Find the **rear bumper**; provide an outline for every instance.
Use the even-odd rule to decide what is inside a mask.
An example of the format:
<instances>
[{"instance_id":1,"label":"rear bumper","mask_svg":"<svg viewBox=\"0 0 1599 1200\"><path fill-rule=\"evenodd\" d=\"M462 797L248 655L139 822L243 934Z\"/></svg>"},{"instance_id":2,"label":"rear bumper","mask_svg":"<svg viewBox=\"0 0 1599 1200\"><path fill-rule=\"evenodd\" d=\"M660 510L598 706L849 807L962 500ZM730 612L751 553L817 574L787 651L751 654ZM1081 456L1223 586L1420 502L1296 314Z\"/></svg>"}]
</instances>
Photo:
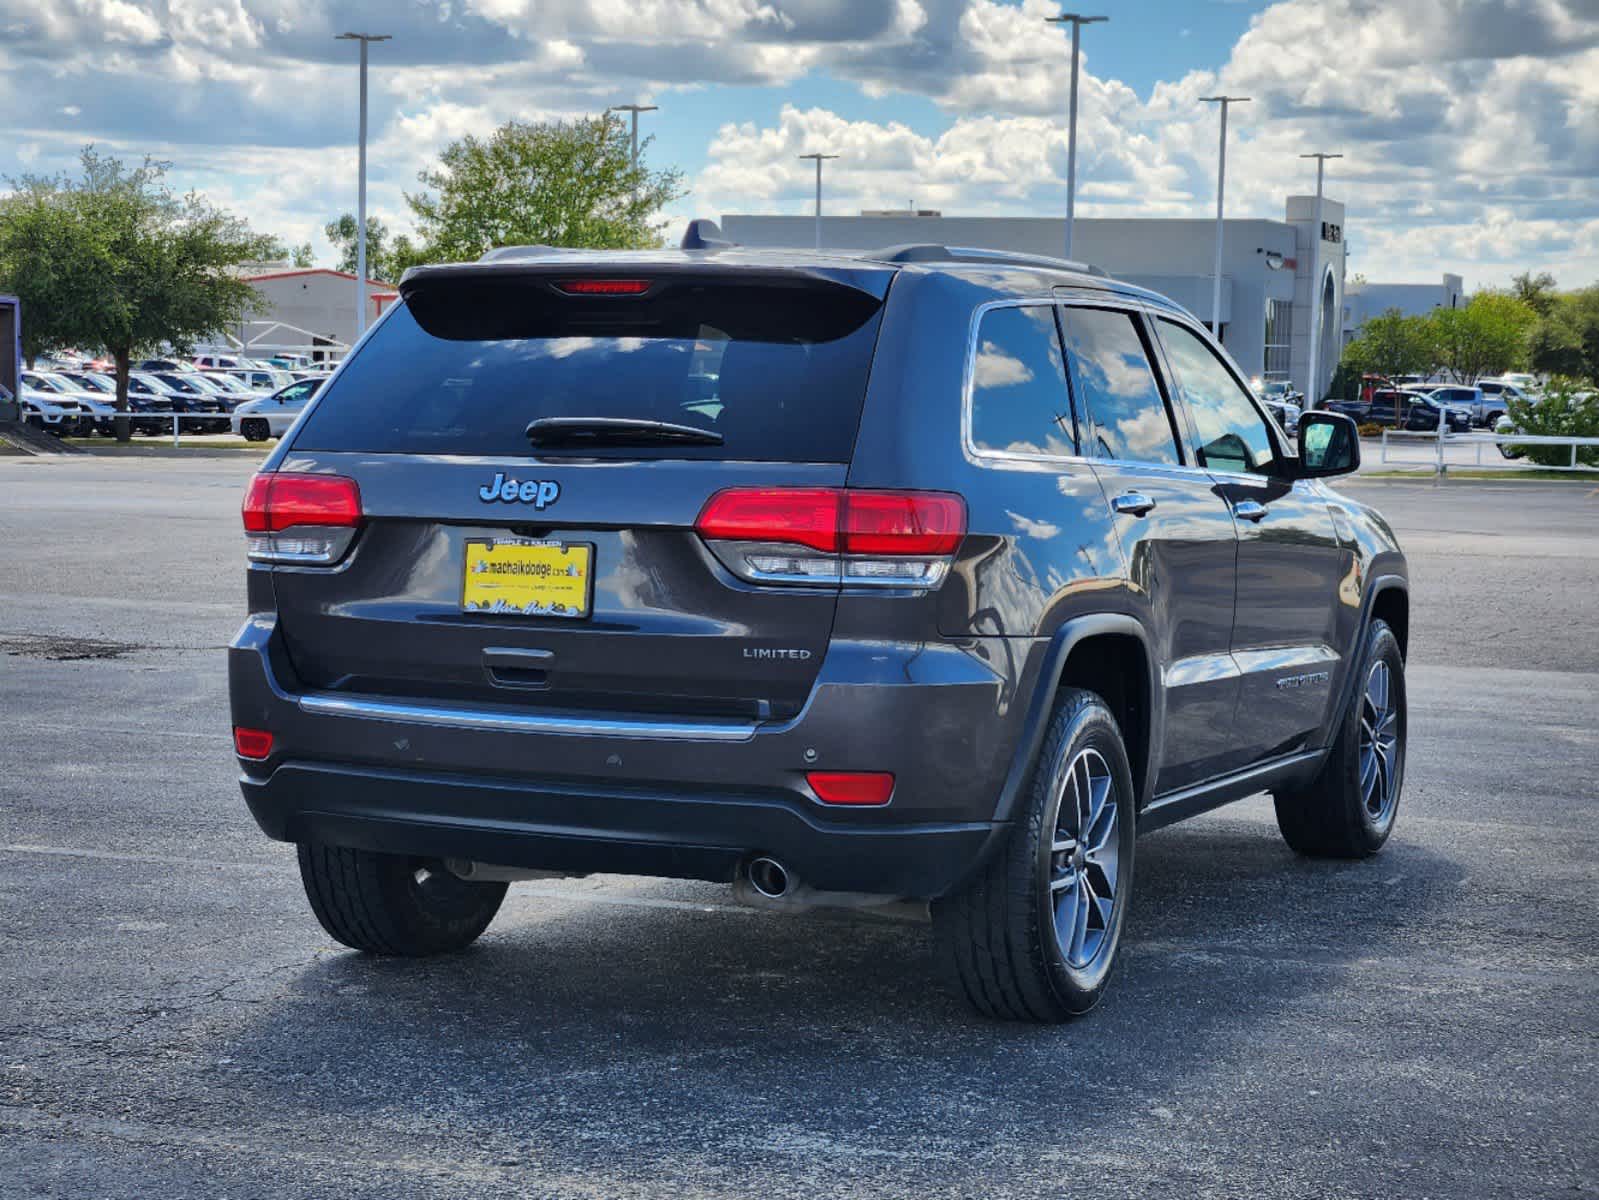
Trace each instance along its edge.
<instances>
[{"instance_id":1,"label":"rear bumper","mask_svg":"<svg viewBox=\"0 0 1599 1200\"><path fill-rule=\"evenodd\" d=\"M579 720L544 728L526 725L529 710L508 705L452 714L407 711L410 705L299 690L270 616L248 621L229 652L233 723L272 731L276 740L269 760L242 764L241 789L258 824L270 837L540 869L731 880L742 863L761 854L778 858L802 882L817 888L929 898L948 892L978 866L1002 830L993 813L1021 729L1016 680L994 670L979 645L832 647L806 710L789 722L696 732L656 722L622 730ZM892 803L882 808L851 809L822 806L804 781L811 768L893 770L897 779ZM1041 659L1013 644L993 662L1021 671Z\"/></svg>"},{"instance_id":2,"label":"rear bumper","mask_svg":"<svg viewBox=\"0 0 1599 1200\"><path fill-rule=\"evenodd\" d=\"M389 853L461 858L514 867L731 881L742 864L763 853L780 859L796 878L817 888L924 897L940 895L960 880L982 853L993 828L987 823L871 827L829 825L771 796L638 789L602 791L594 786L387 770L363 766L288 761L262 779L245 774L240 781L249 808L263 831L280 840L321 842Z\"/></svg>"}]
</instances>

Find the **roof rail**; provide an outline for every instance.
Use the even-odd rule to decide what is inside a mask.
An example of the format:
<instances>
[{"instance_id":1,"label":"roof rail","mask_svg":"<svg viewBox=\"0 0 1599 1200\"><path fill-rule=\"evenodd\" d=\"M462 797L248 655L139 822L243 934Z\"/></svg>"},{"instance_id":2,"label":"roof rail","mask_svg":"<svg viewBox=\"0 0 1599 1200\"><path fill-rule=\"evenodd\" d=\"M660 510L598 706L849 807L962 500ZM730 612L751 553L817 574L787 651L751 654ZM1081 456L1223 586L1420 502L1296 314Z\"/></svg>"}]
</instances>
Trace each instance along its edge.
<instances>
[{"instance_id":1,"label":"roof rail","mask_svg":"<svg viewBox=\"0 0 1599 1200\"><path fill-rule=\"evenodd\" d=\"M718 224L713 220L706 218L696 218L689 221L679 247L684 250L703 250L731 248L738 244L725 238Z\"/></svg>"},{"instance_id":2,"label":"roof rail","mask_svg":"<svg viewBox=\"0 0 1599 1200\"><path fill-rule=\"evenodd\" d=\"M862 255L869 260L896 263L935 262L963 262L1042 267L1108 278L1108 273L1096 265L1053 257L975 247L948 246L934 243L918 243L895 246Z\"/></svg>"},{"instance_id":3,"label":"roof rail","mask_svg":"<svg viewBox=\"0 0 1599 1200\"><path fill-rule=\"evenodd\" d=\"M476 261L481 262L489 262L530 259L581 252L582 248L557 247L543 244L531 244L527 245L513 245L497 247L486 252Z\"/></svg>"}]
</instances>

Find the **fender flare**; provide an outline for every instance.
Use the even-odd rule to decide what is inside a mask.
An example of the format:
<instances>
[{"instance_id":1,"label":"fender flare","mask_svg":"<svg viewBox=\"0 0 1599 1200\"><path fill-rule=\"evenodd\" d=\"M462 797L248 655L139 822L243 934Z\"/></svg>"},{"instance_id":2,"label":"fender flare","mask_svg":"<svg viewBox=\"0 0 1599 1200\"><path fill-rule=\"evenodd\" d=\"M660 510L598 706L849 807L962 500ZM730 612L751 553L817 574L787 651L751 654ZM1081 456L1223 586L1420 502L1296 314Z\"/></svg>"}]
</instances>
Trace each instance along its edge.
<instances>
[{"instance_id":1,"label":"fender flare","mask_svg":"<svg viewBox=\"0 0 1599 1200\"><path fill-rule=\"evenodd\" d=\"M1145 780L1135 780L1141 804L1152 794L1164 712L1157 663L1148 632L1137 619L1127 614L1105 613L1080 616L1066 621L1052 636L1032 692L1012 760L996 804L994 820L999 828L1009 827L1043 741L1066 664L1075 647L1089 638L1110 634L1135 637L1142 646L1147 672L1148 711L1144 733L1146 750Z\"/></svg>"},{"instance_id":2,"label":"fender flare","mask_svg":"<svg viewBox=\"0 0 1599 1200\"><path fill-rule=\"evenodd\" d=\"M1397 590L1409 597L1408 578L1403 574L1387 573L1369 578L1361 603L1361 611L1354 642L1350 649L1348 661L1335 703L1329 711L1328 721L1322 740L1324 749L1330 747L1339 727L1357 681L1362 675L1365 655L1364 648L1373 618L1376 599L1381 593Z\"/></svg>"}]
</instances>

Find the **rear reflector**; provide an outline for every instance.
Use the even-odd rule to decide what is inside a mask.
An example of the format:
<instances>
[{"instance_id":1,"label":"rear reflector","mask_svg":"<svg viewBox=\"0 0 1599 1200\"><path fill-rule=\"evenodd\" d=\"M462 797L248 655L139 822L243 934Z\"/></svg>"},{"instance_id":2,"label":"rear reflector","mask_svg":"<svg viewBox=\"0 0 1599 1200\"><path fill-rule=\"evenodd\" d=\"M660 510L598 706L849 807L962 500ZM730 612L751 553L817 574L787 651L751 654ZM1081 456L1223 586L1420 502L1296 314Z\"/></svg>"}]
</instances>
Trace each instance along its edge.
<instances>
[{"instance_id":1,"label":"rear reflector","mask_svg":"<svg viewBox=\"0 0 1599 1200\"><path fill-rule=\"evenodd\" d=\"M578 279L561 281L555 284L557 289L569 295L620 296L632 296L641 295L650 289L652 281L646 280L612 279Z\"/></svg>"},{"instance_id":2,"label":"rear reflector","mask_svg":"<svg viewBox=\"0 0 1599 1200\"><path fill-rule=\"evenodd\" d=\"M256 474L249 484L243 506L243 520L246 533L272 533L298 526L343 527L353 528L360 523L362 512L359 490L355 480L339 476L270 472Z\"/></svg>"},{"instance_id":3,"label":"rear reflector","mask_svg":"<svg viewBox=\"0 0 1599 1200\"><path fill-rule=\"evenodd\" d=\"M882 806L888 803L894 790L895 776L887 772L809 772L805 778L820 800L829 805Z\"/></svg>"},{"instance_id":4,"label":"rear reflector","mask_svg":"<svg viewBox=\"0 0 1599 1200\"><path fill-rule=\"evenodd\" d=\"M966 516L963 498L949 493L853 490L833 488L734 488L717 493L707 503L695 526L706 539L798 545L830 553L874 556L943 556L953 554L965 533Z\"/></svg>"},{"instance_id":5,"label":"rear reflector","mask_svg":"<svg viewBox=\"0 0 1599 1200\"><path fill-rule=\"evenodd\" d=\"M243 727L234 727L234 737L236 752L239 757L250 760L264 760L270 755L274 744L274 735L268 731Z\"/></svg>"}]
</instances>

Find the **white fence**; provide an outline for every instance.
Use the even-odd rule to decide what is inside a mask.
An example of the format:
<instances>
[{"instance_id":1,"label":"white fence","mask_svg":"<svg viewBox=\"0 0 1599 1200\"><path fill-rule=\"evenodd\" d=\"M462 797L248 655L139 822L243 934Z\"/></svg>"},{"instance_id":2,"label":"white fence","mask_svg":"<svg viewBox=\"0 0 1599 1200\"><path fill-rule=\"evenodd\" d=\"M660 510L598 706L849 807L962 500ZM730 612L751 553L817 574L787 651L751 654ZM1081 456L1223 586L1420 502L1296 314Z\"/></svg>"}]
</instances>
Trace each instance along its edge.
<instances>
[{"instance_id":1,"label":"white fence","mask_svg":"<svg viewBox=\"0 0 1599 1200\"><path fill-rule=\"evenodd\" d=\"M1452 435L1441 423L1436 432L1383 429L1380 461L1385 465L1429 467L1440 481L1446 479L1449 467L1491 467L1564 471L1582 473L1599 473L1599 468L1578 463L1578 449L1599 446L1599 438L1557 437L1515 434L1504 435L1488 432ZM1507 446L1554 446L1570 448L1569 465L1547 466L1540 464L1524 464L1499 453L1495 459L1484 461L1483 448ZM1445 456L1445 448L1475 449L1474 462ZM1393 452L1407 445L1417 446L1424 451L1423 456L1401 455Z\"/></svg>"}]
</instances>

